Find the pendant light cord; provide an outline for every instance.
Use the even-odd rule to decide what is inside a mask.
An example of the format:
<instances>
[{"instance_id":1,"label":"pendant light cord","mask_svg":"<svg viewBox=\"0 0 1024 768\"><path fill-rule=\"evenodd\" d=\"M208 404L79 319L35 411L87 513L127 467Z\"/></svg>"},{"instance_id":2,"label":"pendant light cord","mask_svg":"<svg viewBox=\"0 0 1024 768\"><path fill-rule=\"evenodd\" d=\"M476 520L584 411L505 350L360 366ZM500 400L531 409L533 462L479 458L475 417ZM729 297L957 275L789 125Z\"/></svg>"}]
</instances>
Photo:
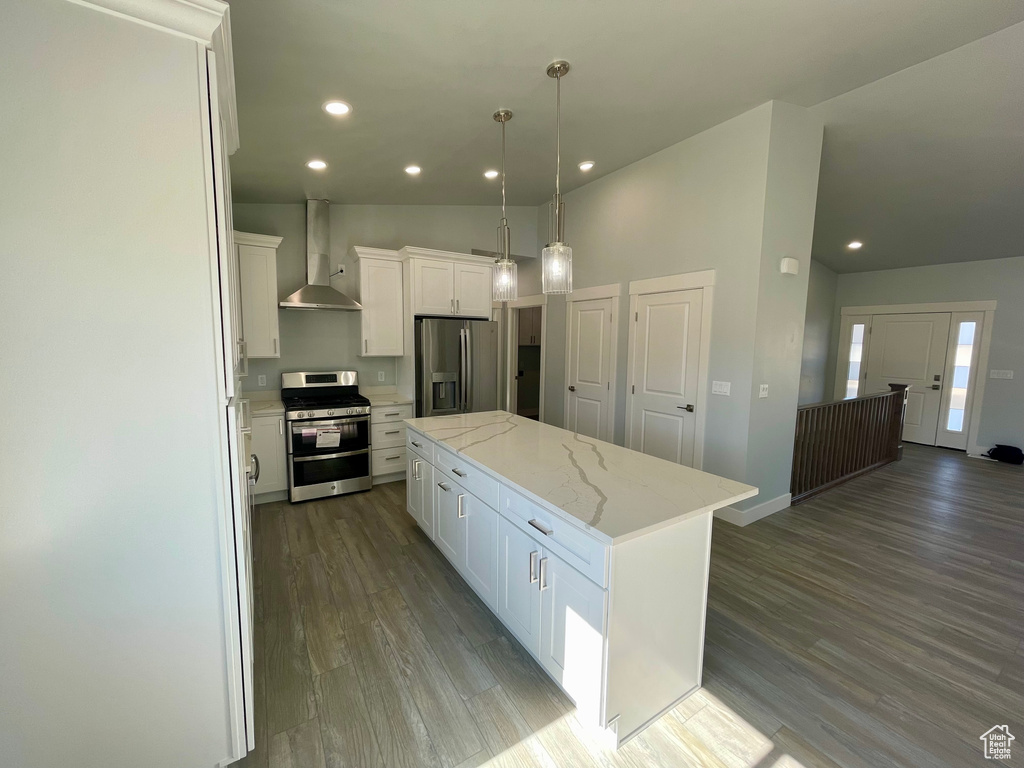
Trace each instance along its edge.
<instances>
[{"instance_id":1,"label":"pendant light cord","mask_svg":"<svg viewBox=\"0 0 1024 768\"><path fill-rule=\"evenodd\" d=\"M556 195L560 195L560 75L556 78Z\"/></svg>"},{"instance_id":2,"label":"pendant light cord","mask_svg":"<svg viewBox=\"0 0 1024 768\"><path fill-rule=\"evenodd\" d=\"M506 187L505 164L505 121L501 121L502 143L501 159L502 175L502 218L506 220Z\"/></svg>"}]
</instances>

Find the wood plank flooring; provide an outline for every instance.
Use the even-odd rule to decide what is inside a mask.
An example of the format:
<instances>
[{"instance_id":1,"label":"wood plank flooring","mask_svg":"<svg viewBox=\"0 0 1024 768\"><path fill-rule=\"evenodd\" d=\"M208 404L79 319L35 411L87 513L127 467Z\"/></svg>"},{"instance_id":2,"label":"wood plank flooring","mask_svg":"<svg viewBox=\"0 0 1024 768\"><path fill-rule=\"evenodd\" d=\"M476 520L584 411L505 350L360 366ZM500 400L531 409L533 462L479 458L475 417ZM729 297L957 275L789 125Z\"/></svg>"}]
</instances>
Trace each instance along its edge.
<instances>
[{"instance_id":1,"label":"wood plank flooring","mask_svg":"<svg viewBox=\"0 0 1024 768\"><path fill-rule=\"evenodd\" d=\"M1024 761L1024 477L1020 468L968 459L960 453L908 445L904 460L743 529L716 520L714 530L703 688L617 752L607 749L576 721L571 704L483 605L405 513L404 482L380 486L367 493L297 505L264 504L254 513L256 574L256 748L241 765L275 768L542 766L764 768L910 768L999 765L983 758L979 736L994 724L1006 724L1019 738L1008 766Z\"/></svg>"}]
</instances>

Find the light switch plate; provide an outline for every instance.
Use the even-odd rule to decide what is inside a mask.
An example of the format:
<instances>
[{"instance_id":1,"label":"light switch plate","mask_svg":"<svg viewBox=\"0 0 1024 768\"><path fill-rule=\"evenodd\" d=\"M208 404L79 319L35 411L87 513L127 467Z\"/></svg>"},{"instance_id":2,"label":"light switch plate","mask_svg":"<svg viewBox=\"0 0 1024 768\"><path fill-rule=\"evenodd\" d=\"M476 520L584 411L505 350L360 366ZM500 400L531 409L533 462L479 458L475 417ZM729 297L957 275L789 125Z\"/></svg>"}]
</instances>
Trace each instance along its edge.
<instances>
[{"instance_id":1,"label":"light switch plate","mask_svg":"<svg viewBox=\"0 0 1024 768\"><path fill-rule=\"evenodd\" d=\"M266 386L267 380L266 375L258 375L257 380L258 386L262 387Z\"/></svg>"},{"instance_id":2,"label":"light switch plate","mask_svg":"<svg viewBox=\"0 0 1024 768\"><path fill-rule=\"evenodd\" d=\"M760 384L759 389L759 398L761 399L768 398L768 384Z\"/></svg>"},{"instance_id":3,"label":"light switch plate","mask_svg":"<svg viewBox=\"0 0 1024 768\"><path fill-rule=\"evenodd\" d=\"M723 381L713 381L712 388L712 394L728 396L730 395L731 387L731 382Z\"/></svg>"},{"instance_id":4,"label":"light switch plate","mask_svg":"<svg viewBox=\"0 0 1024 768\"><path fill-rule=\"evenodd\" d=\"M1014 372L1011 370L990 370L990 379L1013 379Z\"/></svg>"}]
</instances>

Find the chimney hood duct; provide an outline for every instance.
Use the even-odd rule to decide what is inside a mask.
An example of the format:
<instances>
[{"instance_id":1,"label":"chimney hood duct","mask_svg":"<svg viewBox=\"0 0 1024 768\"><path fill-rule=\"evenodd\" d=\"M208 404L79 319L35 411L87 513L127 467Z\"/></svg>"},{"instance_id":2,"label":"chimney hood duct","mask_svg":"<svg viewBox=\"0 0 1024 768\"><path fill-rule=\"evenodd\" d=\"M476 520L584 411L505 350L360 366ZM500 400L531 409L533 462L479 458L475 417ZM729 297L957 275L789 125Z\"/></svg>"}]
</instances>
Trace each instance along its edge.
<instances>
[{"instance_id":1,"label":"chimney hood duct","mask_svg":"<svg viewBox=\"0 0 1024 768\"><path fill-rule=\"evenodd\" d=\"M280 302L280 307L289 309L324 310L338 310L349 311L362 309L360 304L344 294L330 287L329 224L329 204L327 200L311 199L306 201L307 280L307 284Z\"/></svg>"}]
</instances>

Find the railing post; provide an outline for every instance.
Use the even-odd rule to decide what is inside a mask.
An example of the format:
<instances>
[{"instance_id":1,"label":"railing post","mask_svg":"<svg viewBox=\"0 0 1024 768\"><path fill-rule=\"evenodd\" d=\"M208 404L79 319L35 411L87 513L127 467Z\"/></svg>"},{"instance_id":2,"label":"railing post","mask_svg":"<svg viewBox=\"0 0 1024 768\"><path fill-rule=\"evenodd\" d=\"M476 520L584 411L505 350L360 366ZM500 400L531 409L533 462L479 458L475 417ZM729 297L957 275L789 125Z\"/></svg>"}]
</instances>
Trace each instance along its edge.
<instances>
[{"instance_id":1,"label":"railing post","mask_svg":"<svg viewBox=\"0 0 1024 768\"><path fill-rule=\"evenodd\" d=\"M897 462L902 459L903 450L902 435L904 424L909 385L901 384L889 383L890 390L894 392L898 392L902 390L902 396L900 399L900 413L898 427L895 438L897 444L896 455Z\"/></svg>"}]
</instances>

